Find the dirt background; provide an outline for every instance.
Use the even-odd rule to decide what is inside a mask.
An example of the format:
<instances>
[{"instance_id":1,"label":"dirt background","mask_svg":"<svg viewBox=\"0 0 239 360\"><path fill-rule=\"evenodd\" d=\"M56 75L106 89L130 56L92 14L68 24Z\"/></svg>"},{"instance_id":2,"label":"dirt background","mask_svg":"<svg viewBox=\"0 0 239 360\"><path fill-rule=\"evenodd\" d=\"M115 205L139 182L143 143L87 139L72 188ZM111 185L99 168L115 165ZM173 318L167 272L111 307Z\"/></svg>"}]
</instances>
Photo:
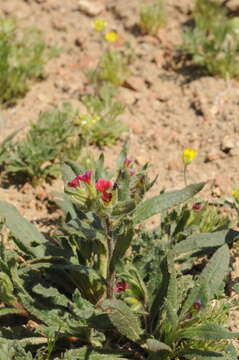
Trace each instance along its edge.
<instances>
[{"instance_id":1,"label":"dirt background","mask_svg":"<svg viewBox=\"0 0 239 360\"><path fill-rule=\"evenodd\" d=\"M117 31L123 39L130 42L135 52L135 60L131 68L131 75L126 84L119 89L119 99L126 104L126 110L121 119L129 128L130 150L130 158L143 165L148 160L152 165L150 171L152 176L159 173L159 179L152 192L156 193L163 189L176 189L184 186L182 161L181 156L184 148L189 147L198 150L198 156L189 167L189 182L210 181L202 195L208 199L222 196L229 197L231 189L234 185L238 185L239 125L238 119L239 101L239 82L235 80L226 81L209 76L203 76L187 67L174 66L174 60L182 41L181 33L183 25L189 20L193 4L193 0L167 0L167 25L154 37L140 34L137 30L141 0L86 0L97 16L88 16L81 6L82 0L1 0L0 5L0 16L16 17L23 26L33 26L42 30L47 43L61 48L60 55L49 62L45 69L45 79L31 84L30 89L24 98L18 100L14 107L0 110L0 140L17 128L27 129L29 122L37 120L39 112L48 110L51 105L59 106L64 102L69 101L80 107L79 96L92 90L84 72L96 65L102 52L99 34L94 32L91 25L96 17L104 18L111 28ZM44 227L45 220L55 216L50 214L47 198L56 190L62 190L64 184L60 180L33 189L28 183L20 189L13 185L0 188L0 198L15 204L23 215ZM112 167L122 144L120 143L104 150L107 164ZM92 147L92 153L100 153L98 149ZM237 327L237 317L233 321L233 328ZM229 1L229 5L235 9L234 1Z\"/></svg>"}]
</instances>

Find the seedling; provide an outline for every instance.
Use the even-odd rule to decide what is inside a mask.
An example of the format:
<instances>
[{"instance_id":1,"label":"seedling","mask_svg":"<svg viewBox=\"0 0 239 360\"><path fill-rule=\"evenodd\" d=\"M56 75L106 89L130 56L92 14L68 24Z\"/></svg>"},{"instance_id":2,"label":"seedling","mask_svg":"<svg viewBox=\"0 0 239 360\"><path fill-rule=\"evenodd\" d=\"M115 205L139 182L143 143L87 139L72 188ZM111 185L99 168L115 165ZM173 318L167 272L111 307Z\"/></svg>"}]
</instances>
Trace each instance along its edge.
<instances>
[{"instance_id":1,"label":"seedling","mask_svg":"<svg viewBox=\"0 0 239 360\"><path fill-rule=\"evenodd\" d=\"M49 58L57 54L56 49L48 49L41 34L38 30L31 28L20 28L14 20L8 19L0 20L0 102L6 104L10 104L16 101L17 97L24 95L28 89L29 85L29 80L42 77L45 64Z\"/></svg>"},{"instance_id":2,"label":"seedling","mask_svg":"<svg viewBox=\"0 0 239 360\"><path fill-rule=\"evenodd\" d=\"M139 25L142 31L151 35L155 35L157 34L159 29L165 25L165 20L166 16L165 9L165 0L154 0L153 2L146 4L142 5L141 9L140 10L140 20Z\"/></svg>"}]
</instances>

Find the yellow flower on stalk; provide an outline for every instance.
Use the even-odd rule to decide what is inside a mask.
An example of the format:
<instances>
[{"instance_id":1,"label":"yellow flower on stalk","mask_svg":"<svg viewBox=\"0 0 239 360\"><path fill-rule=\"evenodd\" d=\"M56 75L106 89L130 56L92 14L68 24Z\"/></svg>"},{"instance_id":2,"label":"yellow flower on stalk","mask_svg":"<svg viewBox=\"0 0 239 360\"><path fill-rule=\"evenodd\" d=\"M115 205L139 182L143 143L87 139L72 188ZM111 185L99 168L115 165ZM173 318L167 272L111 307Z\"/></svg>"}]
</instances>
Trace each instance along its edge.
<instances>
[{"instance_id":1,"label":"yellow flower on stalk","mask_svg":"<svg viewBox=\"0 0 239 360\"><path fill-rule=\"evenodd\" d=\"M197 151L193 149L187 148L183 151L183 154L182 159L185 165L186 165L190 164L193 159L197 156Z\"/></svg>"},{"instance_id":2,"label":"yellow flower on stalk","mask_svg":"<svg viewBox=\"0 0 239 360\"><path fill-rule=\"evenodd\" d=\"M92 26L93 26L94 30L98 32L102 32L106 28L107 24L103 19L96 19Z\"/></svg>"},{"instance_id":3,"label":"yellow flower on stalk","mask_svg":"<svg viewBox=\"0 0 239 360\"><path fill-rule=\"evenodd\" d=\"M113 43L117 41L118 36L116 32L112 31L105 34L105 36L106 41L110 42L108 43Z\"/></svg>"}]
</instances>

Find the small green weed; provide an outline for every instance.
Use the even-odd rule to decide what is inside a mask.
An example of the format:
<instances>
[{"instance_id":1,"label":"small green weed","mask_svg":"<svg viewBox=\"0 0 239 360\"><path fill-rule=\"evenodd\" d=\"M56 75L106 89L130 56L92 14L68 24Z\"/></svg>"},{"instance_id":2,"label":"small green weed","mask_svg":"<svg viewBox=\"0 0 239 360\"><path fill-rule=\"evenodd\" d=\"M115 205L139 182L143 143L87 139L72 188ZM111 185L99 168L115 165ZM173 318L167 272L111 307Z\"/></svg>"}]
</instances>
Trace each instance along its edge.
<instances>
[{"instance_id":1,"label":"small green weed","mask_svg":"<svg viewBox=\"0 0 239 360\"><path fill-rule=\"evenodd\" d=\"M59 161L65 156L72 156L74 152L74 148L77 147L79 152L80 141L77 136L73 122L73 120L77 115L76 111L67 103L62 111L61 111L54 107L51 111L41 113L37 122L31 124L29 131L23 139L16 142L8 155L8 159L6 162L5 168L8 173L17 174L17 173L21 174L34 182L49 177L53 177L57 175L59 170Z\"/></svg>"},{"instance_id":2,"label":"small green weed","mask_svg":"<svg viewBox=\"0 0 239 360\"><path fill-rule=\"evenodd\" d=\"M165 0L155 0L151 3L145 4L141 6L140 12L140 16L139 25L142 31L151 35L156 35L159 29L165 25L165 20L166 16L165 9Z\"/></svg>"},{"instance_id":3,"label":"small green weed","mask_svg":"<svg viewBox=\"0 0 239 360\"><path fill-rule=\"evenodd\" d=\"M102 56L96 69L94 73L94 77L95 77L97 81L101 82L103 81L111 83L117 86L121 86L130 74L129 71L130 58L126 56L118 50L114 49L107 49Z\"/></svg>"},{"instance_id":4,"label":"small green weed","mask_svg":"<svg viewBox=\"0 0 239 360\"><path fill-rule=\"evenodd\" d=\"M16 101L16 98L25 94L28 89L29 80L39 78L43 76L44 65L49 58L56 54L55 49L48 49L41 34L38 30L31 28L19 28L15 20L9 19L0 20L0 103L10 104Z\"/></svg>"},{"instance_id":5,"label":"small green weed","mask_svg":"<svg viewBox=\"0 0 239 360\"><path fill-rule=\"evenodd\" d=\"M41 179L55 177L59 174L60 164L63 158L76 159L79 155L79 150L84 146L91 144L95 144L99 146L104 146L112 144L117 140L126 129L118 117L124 110L123 105L113 99L112 90L108 87L103 87L100 91L99 96L89 95L83 97L82 100L86 107L88 113L80 115L78 110L73 108L70 104L64 104L63 109L54 108L50 111L41 113L37 122L31 124L29 130L23 139L13 142L13 138L16 133L12 134L0 144L0 165L7 173L14 174L21 174L23 182L27 179L34 183L38 182Z\"/></svg>"},{"instance_id":6,"label":"small green weed","mask_svg":"<svg viewBox=\"0 0 239 360\"><path fill-rule=\"evenodd\" d=\"M109 85L105 85L99 89L99 95L86 95L82 96L81 101L85 106L88 113L85 115L80 115L76 122L81 128L81 133L84 141L86 145L90 143L94 143L99 146L105 146L113 144L121 135L127 129L123 124L118 118L124 111L124 106L119 102L114 99L115 91L113 87Z\"/></svg>"},{"instance_id":7,"label":"small green weed","mask_svg":"<svg viewBox=\"0 0 239 360\"><path fill-rule=\"evenodd\" d=\"M239 28L239 17L229 18L226 8L221 6L219 2L214 0L197 0L195 6L193 13L194 27L184 30L184 42L183 46L184 50L190 54L194 63L201 66L205 67L210 74L217 75L226 79L232 77L239 75L238 59L239 53L239 40L238 36Z\"/></svg>"}]
</instances>

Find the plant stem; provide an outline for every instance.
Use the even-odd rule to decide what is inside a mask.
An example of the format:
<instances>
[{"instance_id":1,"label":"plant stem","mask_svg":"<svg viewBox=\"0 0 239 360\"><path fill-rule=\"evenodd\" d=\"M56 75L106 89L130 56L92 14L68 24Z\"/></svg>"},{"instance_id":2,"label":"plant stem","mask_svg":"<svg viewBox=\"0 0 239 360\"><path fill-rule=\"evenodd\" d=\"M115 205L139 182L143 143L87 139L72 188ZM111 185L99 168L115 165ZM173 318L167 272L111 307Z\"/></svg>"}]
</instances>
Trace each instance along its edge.
<instances>
[{"instance_id":1,"label":"plant stem","mask_svg":"<svg viewBox=\"0 0 239 360\"><path fill-rule=\"evenodd\" d=\"M115 278L115 270L111 265L111 261L113 253L114 248L114 244L112 236L112 232L110 219L107 216L106 221L107 243L108 253L107 275L106 281L107 291L106 289L108 299L112 299L113 297L113 289Z\"/></svg>"},{"instance_id":2,"label":"plant stem","mask_svg":"<svg viewBox=\"0 0 239 360\"><path fill-rule=\"evenodd\" d=\"M187 163L186 165L185 163L183 172L184 174L184 183L186 187L187 185Z\"/></svg>"}]
</instances>

